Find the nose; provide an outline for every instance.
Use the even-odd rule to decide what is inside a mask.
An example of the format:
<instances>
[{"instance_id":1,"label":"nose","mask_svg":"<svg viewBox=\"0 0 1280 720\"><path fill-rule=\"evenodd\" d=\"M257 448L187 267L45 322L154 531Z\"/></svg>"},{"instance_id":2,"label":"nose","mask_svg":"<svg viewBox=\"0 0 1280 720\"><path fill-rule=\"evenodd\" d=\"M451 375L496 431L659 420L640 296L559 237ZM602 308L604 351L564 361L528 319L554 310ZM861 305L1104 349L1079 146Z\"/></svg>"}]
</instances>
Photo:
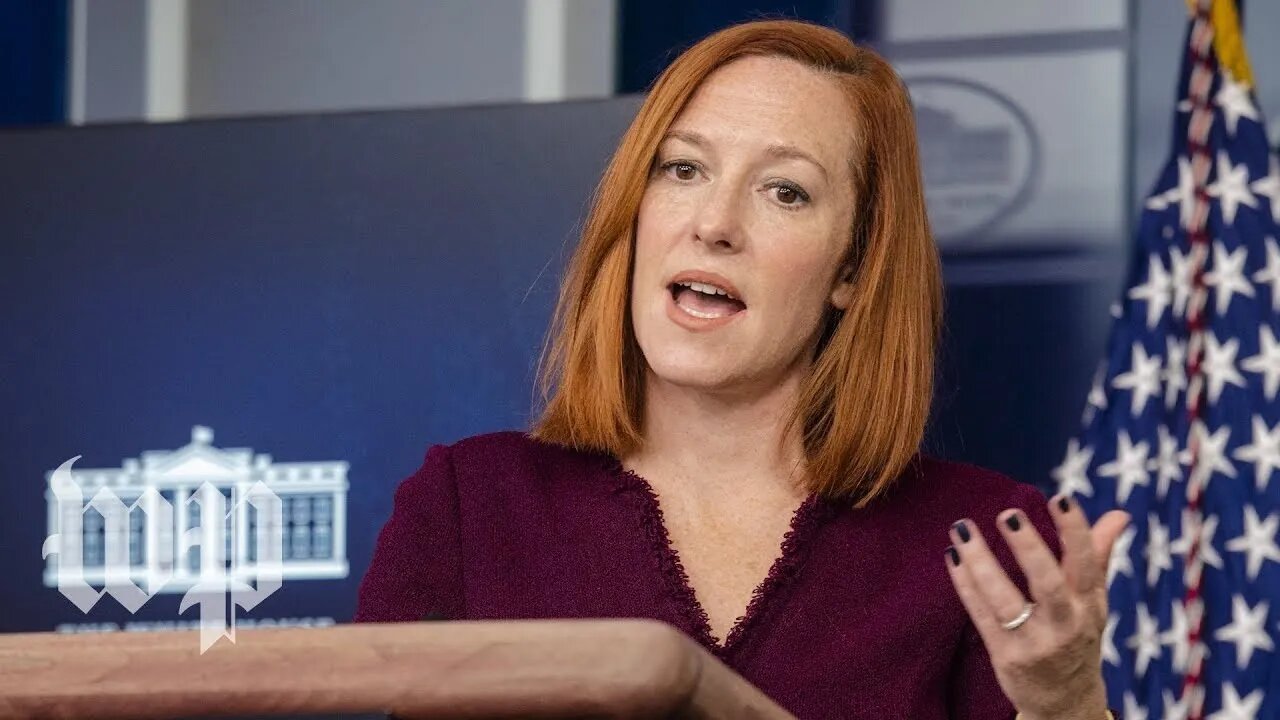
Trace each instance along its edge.
<instances>
[{"instance_id":1,"label":"nose","mask_svg":"<svg viewBox=\"0 0 1280 720\"><path fill-rule=\"evenodd\" d=\"M743 241L743 225L741 216L740 191L736 182L721 181L709 185L698 208L694 226L695 239L704 243L711 249L725 251L735 251L741 248Z\"/></svg>"}]
</instances>

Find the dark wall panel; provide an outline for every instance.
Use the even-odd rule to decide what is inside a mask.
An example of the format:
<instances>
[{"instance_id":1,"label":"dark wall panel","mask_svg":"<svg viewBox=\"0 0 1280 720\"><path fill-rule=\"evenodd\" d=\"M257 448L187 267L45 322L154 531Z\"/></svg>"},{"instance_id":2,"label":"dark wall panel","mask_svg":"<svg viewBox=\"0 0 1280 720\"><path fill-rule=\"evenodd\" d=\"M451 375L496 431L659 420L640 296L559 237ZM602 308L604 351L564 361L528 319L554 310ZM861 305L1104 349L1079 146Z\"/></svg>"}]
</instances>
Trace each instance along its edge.
<instances>
[{"instance_id":1,"label":"dark wall panel","mask_svg":"<svg viewBox=\"0 0 1280 720\"><path fill-rule=\"evenodd\" d=\"M9 0L0 4L0 125L29 125L64 122L66 117L67 0Z\"/></svg>"}]
</instances>

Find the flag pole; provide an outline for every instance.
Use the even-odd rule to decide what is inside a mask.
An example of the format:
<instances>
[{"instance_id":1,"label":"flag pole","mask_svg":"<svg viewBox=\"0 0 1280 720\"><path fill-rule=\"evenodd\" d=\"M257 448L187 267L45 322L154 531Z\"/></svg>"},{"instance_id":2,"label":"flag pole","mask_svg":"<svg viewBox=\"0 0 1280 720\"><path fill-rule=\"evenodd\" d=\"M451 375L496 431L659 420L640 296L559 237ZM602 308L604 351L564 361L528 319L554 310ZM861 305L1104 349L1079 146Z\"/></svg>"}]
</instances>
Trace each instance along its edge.
<instances>
[{"instance_id":1,"label":"flag pole","mask_svg":"<svg viewBox=\"0 0 1280 720\"><path fill-rule=\"evenodd\" d=\"M1182 698L1189 701L1188 720L1203 720L1204 695L1202 679L1206 646L1202 639L1204 608L1202 593L1204 561L1201 551L1203 524L1201 501L1205 472L1199 465L1200 442L1206 430L1202 422L1204 381L1203 366L1207 290L1204 274L1210 243L1207 228L1210 204L1207 186L1213 160L1208 146L1214 115L1209 95L1214 80L1213 47L1215 30L1211 15L1215 0L1199 0L1195 3L1193 27L1189 35L1188 51L1192 55L1193 65L1188 88L1191 112L1187 133L1193 183L1194 203L1188 226L1192 282L1188 308L1187 397L1189 463L1187 489L1187 523L1183 536L1188 538L1183 602L1188 626L1188 669L1183 679Z\"/></svg>"}]
</instances>

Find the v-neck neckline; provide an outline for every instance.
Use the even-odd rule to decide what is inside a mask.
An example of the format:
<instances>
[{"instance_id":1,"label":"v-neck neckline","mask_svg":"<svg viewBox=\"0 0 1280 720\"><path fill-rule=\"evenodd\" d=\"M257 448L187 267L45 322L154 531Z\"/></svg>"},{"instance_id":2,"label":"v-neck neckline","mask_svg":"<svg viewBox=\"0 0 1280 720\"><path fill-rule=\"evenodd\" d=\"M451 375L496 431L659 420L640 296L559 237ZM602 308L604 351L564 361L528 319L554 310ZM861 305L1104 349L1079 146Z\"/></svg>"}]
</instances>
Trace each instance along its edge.
<instances>
[{"instance_id":1,"label":"v-neck neckline","mask_svg":"<svg viewBox=\"0 0 1280 720\"><path fill-rule=\"evenodd\" d=\"M711 653L726 663L775 606L779 595L798 575L810 544L809 540L813 533L832 512L833 506L815 493L810 492L793 513L779 550L766 575L755 587L744 611L733 624L722 643L715 638L708 615L689 579L678 552L672 543L656 491L644 477L624 467L619 459L610 457L610 471L638 493L641 503L642 525L667 585L668 594L688 633Z\"/></svg>"}]
</instances>

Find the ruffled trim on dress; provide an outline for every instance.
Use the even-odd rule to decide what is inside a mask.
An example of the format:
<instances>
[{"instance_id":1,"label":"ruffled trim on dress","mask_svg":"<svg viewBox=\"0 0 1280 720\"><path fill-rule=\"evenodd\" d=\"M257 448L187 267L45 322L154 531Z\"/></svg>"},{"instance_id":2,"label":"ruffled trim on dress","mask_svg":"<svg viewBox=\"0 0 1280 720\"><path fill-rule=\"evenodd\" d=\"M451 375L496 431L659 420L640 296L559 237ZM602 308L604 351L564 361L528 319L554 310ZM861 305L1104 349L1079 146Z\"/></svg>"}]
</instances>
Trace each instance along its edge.
<instances>
[{"instance_id":1,"label":"ruffled trim on dress","mask_svg":"<svg viewBox=\"0 0 1280 720\"><path fill-rule=\"evenodd\" d=\"M725 663L750 634L752 630L767 620L783 591L799 575L808 552L811 538L819 527L836 512L836 505L812 493L798 507L782 540L779 554L765 577L754 590L743 615L739 616L722 645L714 637L706 611L697 598L687 573L671 541L656 492L647 480L623 466L618 459L606 455L607 471L623 481L624 488L636 491L639 498L643 529L652 548L658 566L668 585L676 612L681 618L687 633Z\"/></svg>"}]
</instances>

